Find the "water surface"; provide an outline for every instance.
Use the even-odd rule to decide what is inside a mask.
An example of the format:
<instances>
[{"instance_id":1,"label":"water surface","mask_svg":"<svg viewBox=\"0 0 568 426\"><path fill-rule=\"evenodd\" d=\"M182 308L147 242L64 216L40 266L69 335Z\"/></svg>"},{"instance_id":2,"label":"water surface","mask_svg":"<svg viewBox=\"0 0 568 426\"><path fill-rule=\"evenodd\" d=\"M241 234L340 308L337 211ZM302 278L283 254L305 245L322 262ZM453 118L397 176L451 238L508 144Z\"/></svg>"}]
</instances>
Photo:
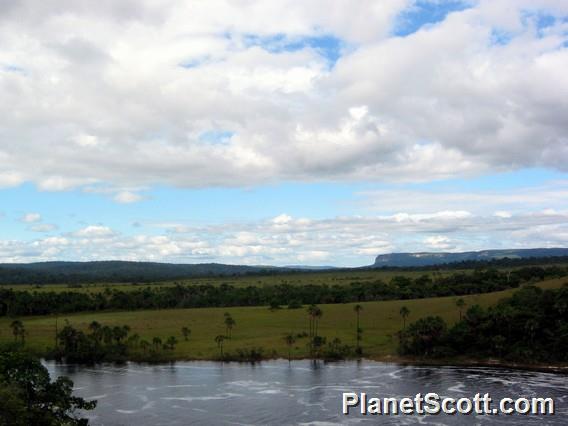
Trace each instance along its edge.
<instances>
[{"instance_id":1,"label":"water surface","mask_svg":"<svg viewBox=\"0 0 568 426\"><path fill-rule=\"evenodd\" d=\"M203 362L181 362L171 365L154 366L131 363L121 366L80 367L46 362L51 375L66 375L74 380L77 395L98 400L98 406L89 416L93 425L137 425L277 425L281 424L326 425L338 424L433 425L487 425L491 424L568 425L568 376L557 374L504 369L482 368L406 366L366 361L359 362L325 363L306 361L270 361L254 364ZM370 396L389 397L413 397L417 393L437 392L440 396L461 397L473 397L477 392L490 394L492 398L511 397L553 397L556 402L556 415L543 417L533 416L466 416L462 415L412 416L362 416L355 413L345 416L341 414L342 392L367 392Z\"/></svg>"}]
</instances>

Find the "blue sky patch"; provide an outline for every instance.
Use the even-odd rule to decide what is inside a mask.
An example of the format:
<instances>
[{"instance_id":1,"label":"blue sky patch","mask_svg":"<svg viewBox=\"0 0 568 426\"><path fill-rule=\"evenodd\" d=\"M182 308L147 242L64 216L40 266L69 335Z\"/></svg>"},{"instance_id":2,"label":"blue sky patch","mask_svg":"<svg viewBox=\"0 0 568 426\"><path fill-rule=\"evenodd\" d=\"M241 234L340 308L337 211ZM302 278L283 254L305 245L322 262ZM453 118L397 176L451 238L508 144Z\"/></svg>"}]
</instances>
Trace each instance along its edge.
<instances>
[{"instance_id":1,"label":"blue sky patch","mask_svg":"<svg viewBox=\"0 0 568 426\"><path fill-rule=\"evenodd\" d=\"M224 144L228 143L230 139L234 134L234 132L223 130L209 130L204 132L199 135L199 141L210 144Z\"/></svg>"},{"instance_id":2,"label":"blue sky patch","mask_svg":"<svg viewBox=\"0 0 568 426\"><path fill-rule=\"evenodd\" d=\"M272 53L293 52L308 48L314 49L333 66L341 56L342 51L346 44L339 38L329 35L302 37L289 37L283 34L279 34L268 36L260 36L252 34L248 34L244 36L245 46L258 46Z\"/></svg>"},{"instance_id":3,"label":"blue sky patch","mask_svg":"<svg viewBox=\"0 0 568 426\"><path fill-rule=\"evenodd\" d=\"M470 3L463 1L445 1L443 2L419 0L410 8L400 14L397 19L394 31L394 35L403 37L416 32L425 26L435 24L444 20L449 13L465 10L471 7Z\"/></svg>"}]
</instances>

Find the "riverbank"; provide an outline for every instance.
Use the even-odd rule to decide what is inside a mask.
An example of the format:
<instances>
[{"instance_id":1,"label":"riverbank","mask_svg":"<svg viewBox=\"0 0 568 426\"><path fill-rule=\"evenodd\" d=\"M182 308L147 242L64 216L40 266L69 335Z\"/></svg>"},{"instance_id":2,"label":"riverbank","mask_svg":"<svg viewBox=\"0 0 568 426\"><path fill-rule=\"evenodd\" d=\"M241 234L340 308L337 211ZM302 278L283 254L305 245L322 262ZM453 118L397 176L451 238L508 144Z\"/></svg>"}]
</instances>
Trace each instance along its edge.
<instances>
[{"instance_id":1,"label":"riverbank","mask_svg":"<svg viewBox=\"0 0 568 426\"><path fill-rule=\"evenodd\" d=\"M264 356L258 359L240 359L214 357L209 359L183 358L178 358L170 356L156 357L143 357L137 356L120 360L119 362L109 362L100 364L114 364L119 365L127 363L132 363L144 365L169 365L188 362L212 362L222 364L237 363L253 364L280 361L290 362L292 364L300 362L311 361L327 363L360 362L375 362L385 364L392 364L408 366L441 367L464 367L468 368L475 367L534 371L568 375L568 363L557 363L559 364L517 362L492 358L482 359L458 356L449 358L424 358L403 356L392 354L378 356L349 357L341 359L312 358L308 357L295 357L289 360L280 356ZM52 358L37 354L41 359L58 362ZM75 365L80 366L80 364L64 362L68 365Z\"/></svg>"}]
</instances>

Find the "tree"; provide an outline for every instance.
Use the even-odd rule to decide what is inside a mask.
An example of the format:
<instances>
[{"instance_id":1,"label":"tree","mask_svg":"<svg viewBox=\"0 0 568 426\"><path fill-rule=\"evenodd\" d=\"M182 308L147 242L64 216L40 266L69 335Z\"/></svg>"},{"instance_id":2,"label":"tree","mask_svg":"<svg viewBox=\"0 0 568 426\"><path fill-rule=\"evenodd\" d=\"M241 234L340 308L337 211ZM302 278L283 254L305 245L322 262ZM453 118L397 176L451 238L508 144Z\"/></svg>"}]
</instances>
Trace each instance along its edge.
<instances>
[{"instance_id":1,"label":"tree","mask_svg":"<svg viewBox=\"0 0 568 426\"><path fill-rule=\"evenodd\" d=\"M358 304L354 306L354 310L356 314L356 337L357 347L356 349L359 354L360 351L360 342L362 339L362 330L360 326L360 314L364 308L360 305Z\"/></svg>"},{"instance_id":2,"label":"tree","mask_svg":"<svg viewBox=\"0 0 568 426\"><path fill-rule=\"evenodd\" d=\"M188 338L191 333L191 329L187 328L189 327L183 326L185 327L182 327L181 331L185 341L188 341Z\"/></svg>"},{"instance_id":3,"label":"tree","mask_svg":"<svg viewBox=\"0 0 568 426\"><path fill-rule=\"evenodd\" d=\"M127 342L128 345L132 347L137 347L139 343L140 339L140 336L136 333L128 337Z\"/></svg>"},{"instance_id":4,"label":"tree","mask_svg":"<svg viewBox=\"0 0 568 426\"><path fill-rule=\"evenodd\" d=\"M462 312L466 305L466 303L462 298L458 298L455 303L458 308L459 312L459 316L460 322L462 319Z\"/></svg>"},{"instance_id":5,"label":"tree","mask_svg":"<svg viewBox=\"0 0 568 426\"><path fill-rule=\"evenodd\" d=\"M58 314L56 310L55 315L55 334L54 339L55 346L56 351L59 345L58 340Z\"/></svg>"},{"instance_id":6,"label":"tree","mask_svg":"<svg viewBox=\"0 0 568 426\"><path fill-rule=\"evenodd\" d=\"M12 332L14 336L14 340L17 341L19 337L21 342L23 344L24 344L25 338L25 329L23 323L19 320L15 320L11 322L10 327L12 328Z\"/></svg>"},{"instance_id":7,"label":"tree","mask_svg":"<svg viewBox=\"0 0 568 426\"><path fill-rule=\"evenodd\" d=\"M88 327L96 341L99 342L102 340L102 328L101 324L96 321L92 321L89 325Z\"/></svg>"},{"instance_id":8,"label":"tree","mask_svg":"<svg viewBox=\"0 0 568 426\"><path fill-rule=\"evenodd\" d=\"M296 340L293 334L291 332L284 337L284 340L286 344L288 347L288 357L290 363L291 361L291 351L292 347L296 341Z\"/></svg>"},{"instance_id":9,"label":"tree","mask_svg":"<svg viewBox=\"0 0 568 426\"><path fill-rule=\"evenodd\" d=\"M403 339L404 345L403 352L415 355L431 355L435 347L439 345L446 332L447 326L443 319L438 316L422 318L410 325L404 334L408 337Z\"/></svg>"},{"instance_id":10,"label":"tree","mask_svg":"<svg viewBox=\"0 0 568 426\"><path fill-rule=\"evenodd\" d=\"M314 335L314 331L315 313L318 307L313 304L307 308L307 312L309 321L309 335L311 339Z\"/></svg>"},{"instance_id":11,"label":"tree","mask_svg":"<svg viewBox=\"0 0 568 426\"><path fill-rule=\"evenodd\" d=\"M154 337L152 340L153 347L155 351L159 350L162 345L162 339L159 337Z\"/></svg>"},{"instance_id":12,"label":"tree","mask_svg":"<svg viewBox=\"0 0 568 426\"><path fill-rule=\"evenodd\" d=\"M73 387L73 382L65 377L60 377L52 382L46 368L42 366L39 360L21 352L1 350L0 355L0 425L22 426L26 425L47 426L57 425L82 426L88 424L88 420L80 418L75 415L75 410L91 410L95 408L97 401L88 401L72 395Z\"/></svg>"},{"instance_id":13,"label":"tree","mask_svg":"<svg viewBox=\"0 0 568 426\"><path fill-rule=\"evenodd\" d=\"M278 301L279 300L274 299L270 301L269 310L274 311L281 309L281 307Z\"/></svg>"},{"instance_id":14,"label":"tree","mask_svg":"<svg viewBox=\"0 0 568 426\"><path fill-rule=\"evenodd\" d=\"M317 336L317 335L312 338L312 349L316 351L316 355L319 355L320 349L324 346L326 342L326 338L321 336Z\"/></svg>"},{"instance_id":15,"label":"tree","mask_svg":"<svg viewBox=\"0 0 568 426\"><path fill-rule=\"evenodd\" d=\"M101 332L102 338L105 344L109 345L112 343L113 337L113 329L108 326L103 326L101 330Z\"/></svg>"},{"instance_id":16,"label":"tree","mask_svg":"<svg viewBox=\"0 0 568 426\"><path fill-rule=\"evenodd\" d=\"M177 340L174 336L170 336L167 340L165 345L167 349L172 350L172 352L175 348L175 346L178 342Z\"/></svg>"},{"instance_id":17,"label":"tree","mask_svg":"<svg viewBox=\"0 0 568 426\"><path fill-rule=\"evenodd\" d=\"M217 335L214 340L215 340L216 343L218 348L220 351L220 356L223 357L223 344L226 337L227 336L221 335Z\"/></svg>"},{"instance_id":18,"label":"tree","mask_svg":"<svg viewBox=\"0 0 568 426\"><path fill-rule=\"evenodd\" d=\"M317 338L318 334L318 325L319 321L323 315L323 311L318 307L317 306L314 313L315 325L315 335Z\"/></svg>"},{"instance_id":19,"label":"tree","mask_svg":"<svg viewBox=\"0 0 568 426\"><path fill-rule=\"evenodd\" d=\"M403 324L403 332L406 328L406 319L409 315L410 314L410 310L405 306L402 306L399 311L401 318L402 316Z\"/></svg>"},{"instance_id":20,"label":"tree","mask_svg":"<svg viewBox=\"0 0 568 426\"><path fill-rule=\"evenodd\" d=\"M231 339L232 329L236 324L235 320L232 317L229 313L225 313L225 318L224 322L226 327L226 337Z\"/></svg>"},{"instance_id":21,"label":"tree","mask_svg":"<svg viewBox=\"0 0 568 426\"><path fill-rule=\"evenodd\" d=\"M139 346L140 344L140 348L142 348L144 354L146 354L147 349L150 347L150 343L146 340L141 340Z\"/></svg>"}]
</instances>

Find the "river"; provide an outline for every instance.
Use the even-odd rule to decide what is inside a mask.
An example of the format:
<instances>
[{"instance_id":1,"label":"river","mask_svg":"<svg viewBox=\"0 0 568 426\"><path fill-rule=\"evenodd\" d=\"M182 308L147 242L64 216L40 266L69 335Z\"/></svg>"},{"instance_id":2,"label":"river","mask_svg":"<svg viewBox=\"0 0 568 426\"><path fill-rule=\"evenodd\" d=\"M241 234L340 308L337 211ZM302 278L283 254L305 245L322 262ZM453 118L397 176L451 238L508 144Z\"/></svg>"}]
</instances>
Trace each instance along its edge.
<instances>
[{"instance_id":1,"label":"river","mask_svg":"<svg viewBox=\"0 0 568 426\"><path fill-rule=\"evenodd\" d=\"M106 365L94 367L83 367L45 362L51 376L65 375L73 379L77 396L98 399L98 407L88 414L92 425L114 426L119 425L267 425L290 424L319 425L337 424L434 425L482 425L505 424L568 425L568 376L558 374L494 368L407 366L367 361L332 363L315 363L309 360L288 362L281 360L251 364L204 362L180 362L170 365L147 365L131 363L120 366ZM346 416L341 414L342 392L366 392L369 396L392 397L412 397L417 393L437 392L440 396L471 397L477 393L489 393L493 399L504 397L553 397L557 414L553 416L483 415L362 416L356 412Z\"/></svg>"}]
</instances>

